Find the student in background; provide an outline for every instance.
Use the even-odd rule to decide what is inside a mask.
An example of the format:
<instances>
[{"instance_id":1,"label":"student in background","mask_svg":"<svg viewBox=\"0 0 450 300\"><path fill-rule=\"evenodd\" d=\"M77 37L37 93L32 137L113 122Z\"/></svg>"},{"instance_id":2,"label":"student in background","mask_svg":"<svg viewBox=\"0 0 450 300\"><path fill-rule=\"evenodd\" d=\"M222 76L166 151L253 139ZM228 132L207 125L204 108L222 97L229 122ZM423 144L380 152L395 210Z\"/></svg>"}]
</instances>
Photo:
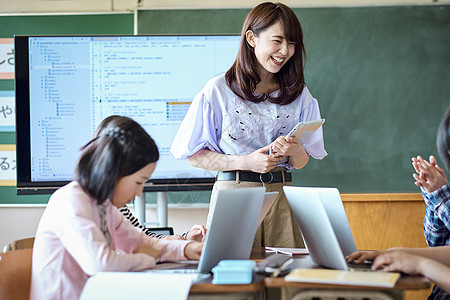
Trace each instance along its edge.
<instances>
[{"instance_id":1,"label":"student in background","mask_svg":"<svg viewBox=\"0 0 450 300\"><path fill-rule=\"evenodd\" d=\"M171 151L176 159L188 159L192 166L214 171L219 171L212 191L207 226L208 227L215 204L218 190L256 186L265 186L267 191L278 191L279 195L257 232L253 246L304 247L302 238L282 189L283 185L292 185L292 175L285 170L302 168L309 162L309 155L319 160L328 155L324 148L322 129L319 129L303 146L296 137L286 137L287 133L300 121L321 119L318 103L306 87L303 71L305 51L301 26L294 12L284 4L265 2L256 6L247 16L242 29L240 48L235 62L226 73L211 79L194 99L186 115L172 144Z\"/></svg>"},{"instance_id":2,"label":"student in background","mask_svg":"<svg viewBox=\"0 0 450 300\"><path fill-rule=\"evenodd\" d=\"M199 259L203 243L181 240L173 241L151 238L131 225L117 209L129 202L142 193L144 184L152 174L159 156L157 147L153 140L140 125L128 118L117 118L109 123L99 135L83 147L83 152L76 166L74 181L59 189L52 195L38 227L35 239L33 251L31 290L31 299L78 299L88 278L101 271L134 271L149 268L155 265L156 261L192 259Z\"/></svg>"},{"instance_id":3,"label":"student in background","mask_svg":"<svg viewBox=\"0 0 450 300\"><path fill-rule=\"evenodd\" d=\"M419 156L412 158L412 163L416 172L413 176L416 181L415 184L420 187L426 204L426 211L424 221L424 232L427 243L430 247L441 246L450 246L450 188L444 170L438 166L436 159L432 154L428 162ZM438 130L437 139L437 146L439 155L449 171L450 167L450 157L449 153L450 149L450 107L445 114ZM437 284L435 285L429 299L437 298L442 292ZM449 299L450 295L446 294Z\"/></svg>"},{"instance_id":4,"label":"student in background","mask_svg":"<svg viewBox=\"0 0 450 300\"><path fill-rule=\"evenodd\" d=\"M450 299L450 189L443 169L439 167L434 156L430 156L429 162L418 156L412 159L414 168L417 173L413 175L416 185L421 187L426 205L426 213L424 221L424 230L427 243L431 248L412 249L408 248L394 248L382 251L368 252L370 253L357 252L347 257L350 262L356 258L358 262L375 259L371 269L381 269L387 271L400 271L411 274L421 274L429 278L436 283L428 299ZM439 154L447 169L450 170L450 106L443 117L437 132L437 146Z\"/></svg>"},{"instance_id":5,"label":"student in background","mask_svg":"<svg viewBox=\"0 0 450 300\"><path fill-rule=\"evenodd\" d=\"M206 234L206 228L202 225L195 225L188 231L183 232L181 235L163 236L165 235L156 234L152 232L147 228L140 224L138 219L134 216L126 204L122 207L118 208L123 215L132 223L132 225L142 230L146 234L153 237L161 239L185 239L198 241L203 242L205 238ZM112 115L102 120L96 129L93 136L97 137L108 124L112 120L120 118L124 119L128 117Z\"/></svg>"},{"instance_id":6,"label":"student in background","mask_svg":"<svg viewBox=\"0 0 450 300\"><path fill-rule=\"evenodd\" d=\"M429 161L424 160L422 157L418 156L416 158L412 158L414 167L417 173L413 175L416 181L415 184L421 188L426 205L426 212L423 225L425 237L428 245L431 247L437 246L450 245L450 190L444 170L438 166L435 157L431 155Z\"/></svg>"}]
</instances>

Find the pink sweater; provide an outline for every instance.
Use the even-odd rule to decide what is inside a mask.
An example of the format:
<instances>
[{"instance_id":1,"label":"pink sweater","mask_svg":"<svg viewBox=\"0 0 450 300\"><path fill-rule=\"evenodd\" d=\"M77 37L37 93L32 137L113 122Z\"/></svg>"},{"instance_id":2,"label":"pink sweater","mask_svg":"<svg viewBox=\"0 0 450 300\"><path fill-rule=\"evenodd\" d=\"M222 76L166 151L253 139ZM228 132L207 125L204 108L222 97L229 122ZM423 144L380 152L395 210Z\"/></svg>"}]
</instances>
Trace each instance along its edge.
<instances>
[{"instance_id":1,"label":"pink sweater","mask_svg":"<svg viewBox=\"0 0 450 300\"><path fill-rule=\"evenodd\" d=\"M111 239L111 246L108 247L106 239L100 229L100 219L96 202L84 191L77 182L72 182L58 190L52 195L45 211L40 221L36 235L33 252L31 291L31 299L78 299L88 278L97 272L104 271L135 271L149 268L155 265L155 259L145 254L132 254L133 250L144 242L156 248L161 249L163 254L158 260L185 260L184 248L189 241L174 241L162 240L149 237L130 223L108 199L104 204L106 208L106 219Z\"/></svg>"}]
</instances>

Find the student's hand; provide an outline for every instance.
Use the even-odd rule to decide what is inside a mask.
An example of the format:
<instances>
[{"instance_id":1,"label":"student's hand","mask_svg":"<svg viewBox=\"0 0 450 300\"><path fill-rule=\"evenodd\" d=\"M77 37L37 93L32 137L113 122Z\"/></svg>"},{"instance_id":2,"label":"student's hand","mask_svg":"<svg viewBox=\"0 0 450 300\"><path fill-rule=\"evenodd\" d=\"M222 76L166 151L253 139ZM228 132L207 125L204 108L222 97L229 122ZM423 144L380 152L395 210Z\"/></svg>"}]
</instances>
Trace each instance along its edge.
<instances>
[{"instance_id":1,"label":"student's hand","mask_svg":"<svg viewBox=\"0 0 450 300\"><path fill-rule=\"evenodd\" d=\"M272 155L284 157L287 156L294 156L303 146L299 143L299 139L297 137L293 136L279 136L271 145L271 150L270 152Z\"/></svg>"},{"instance_id":2,"label":"student's hand","mask_svg":"<svg viewBox=\"0 0 450 300\"><path fill-rule=\"evenodd\" d=\"M206 234L206 228L202 225L194 225L189 231L187 235L187 239L190 240L192 240L200 242L204 242L204 241Z\"/></svg>"},{"instance_id":3,"label":"student's hand","mask_svg":"<svg viewBox=\"0 0 450 300\"><path fill-rule=\"evenodd\" d=\"M422 170L423 163L427 161L420 156L416 156L418 157L413 157L411 158L413 167L414 167L415 171L419 174ZM429 158L429 163L434 166L443 171L437 164L436 158L432 155Z\"/></svg>"},{"instance_id":4,"label":"student's hand","mask_svg":"<svg viewBox=\"0 0 450 300\"><path fill-rule=\"evenodd\" d=\"M268 155L266 152L270 151L271 145L273 144L268 144L270 145L265 146L249 154L242 157L243 161L242 162L242 166L243 166L242 170L246 170L251 171L258 173L266 173L272 170L283 157L281 156Z\"/></svg>"},{"instance_id":5,"label":"student's hand","mask_svg":"<svg viewBox=\"0 0 450 300\"><path fill-rule=\"evenodd\" d=\"M162 254L161 250L157 249L154 248L144 243L143 243L134 250L133 253L142 253L146 254L155 258L155 260Z\"/></svg>"},{"instance_id":6,"label":"student's hand","mask_svg":"<svg viewBox=\"0 0 450 300\"><path fill-rule=\"evenodd\" d=\"M166 236L162 239L171 240L186 240L185 238L179 235L168 235L170 236Z\"/></svg>"},{"instance_id":7,"label":"student's hand","mask_svg":"<svg viewBox=\"0 0 450 300\"><path fill-rule=\"evenodd\" d=\"M192 260L199 260L202 251L203 245L203 243L197 242L191 242L185 246L184 253L187 259Z\"/></svg>"},{"instance_id":8,"label":"student's hand","mask_svg":"<svg viewBox=\"0 0 450 300\"><path fill-rule=\"evenodd\" d=\"M386 252L399 251L407 251L408 249L409 248L399 247L395 247L384 250L370 251L358 251L346 256L345 259L346 257L347 262L352 263L362 263L365 261L373 261L377 256Z\"/></svg>"},{"instance_id":9,"label":"student's hand","mask_svg":"<svg viewBox=\"0 0 450 300\"><path fill-rule=\"evenodd\" d=\"M377 256L381 254L384 251L372 251L368 252L358 251L359 252L355 252L345 257L348 263L355 263L359 264L360 263L364 263L364 261L370 261L374 260Z\"/></svg>"},{"instance_id":10,"label":"student's hand","mask_svg":"<svg viewBox=\"0 0 450 300\"><path fill-rule=\"evenodd\" d=\"M420 156L412 157L412 164L414 168L417 173L413 174L414 179L416 180L415 184L418 186L423 188L428 194L438 189L448 182L445 173L443 169L438 166L435 156L430 156L430 161L429 162L425 160Z\"/></svg>"},{"instance_id":11,"label":"student's hand","mask_svg":"<svg viewBox=\"0 0 450 300\"><path fill-rule=\"evenodd\" d=\"M391 251L386 251L378 255L374 260L372 266L372 270L378 270L386 272L402 272L408 274L417 275L421 274L421 269L423 264L427 264L428 258L407 253L401 250L395 250Z\"/></svg>"}]
</instances>

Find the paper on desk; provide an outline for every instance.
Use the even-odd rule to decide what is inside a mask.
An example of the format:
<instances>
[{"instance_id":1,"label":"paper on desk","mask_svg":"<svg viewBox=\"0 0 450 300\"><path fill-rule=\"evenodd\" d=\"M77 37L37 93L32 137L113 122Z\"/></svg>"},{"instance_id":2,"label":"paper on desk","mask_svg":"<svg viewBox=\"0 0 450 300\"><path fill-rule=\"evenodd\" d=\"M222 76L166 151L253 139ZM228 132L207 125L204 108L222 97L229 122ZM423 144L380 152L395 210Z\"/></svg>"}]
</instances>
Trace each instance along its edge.
<instances>
[{"instance_id":1,"label":"paper on desk","mask_svg":"<svg viewBox=\"0 0 450 300\"><path fill-rule=\"evenodd\" d=\"M187 299L192 281L198 277L198 274L169 274L141 272L99 272L88 280L82 292L80 299L82 300L115 299L119 300L130 299L142 299L144 295L154 300L161 300L172 299L176 300Z\"/></svg>"},{"instance_id":2,"label":"paper on desk","mask_svg":"<svg viewBox=\"0 0 450 300\"><path fill-rule=\"evenodd\" d=\"M350 285L368 286L389 287L393 287L400 276L400 273L394 273L371 271L347 271L328 269L295 269L285 277L286 281L318 283L341 284Z\"/></svg>"},{"instance_id":3,"label":"paper on desk","mask_svg":"<svg viewBox=\"0 0 450 300\"><path fill-rule=\"evenodd\" d=\"M265 252L272 252L284 254L292 256L295 255L308 255L309 253L307 249L305 248L289 248L271 247L265 247Z\"/></svg>"}]
</instances>

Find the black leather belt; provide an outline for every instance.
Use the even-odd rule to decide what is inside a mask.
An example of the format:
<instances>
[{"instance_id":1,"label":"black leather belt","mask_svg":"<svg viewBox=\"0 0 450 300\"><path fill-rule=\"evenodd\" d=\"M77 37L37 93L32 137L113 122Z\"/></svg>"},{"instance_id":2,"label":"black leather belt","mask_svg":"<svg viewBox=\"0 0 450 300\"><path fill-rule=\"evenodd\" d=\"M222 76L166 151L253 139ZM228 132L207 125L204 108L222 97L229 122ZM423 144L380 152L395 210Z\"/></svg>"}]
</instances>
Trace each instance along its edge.
<instances>
[{"instance_id":1,"label":"black leather belt","mask_svg":"<svg viewBox=\"0 0 450 300\"><path fill-rule=\"evenodd\" d=\"M286 171L280 171L264 173L263 174L259 173L244 171L220 171L217 175L217 181L236 181L236 173L239 172L239 181L257 182L266 183L264 184L273 183L278 183L283 182L283 172L284 174L284 182L292 182L292 174Z\"/></svg>"}]
</instances>

